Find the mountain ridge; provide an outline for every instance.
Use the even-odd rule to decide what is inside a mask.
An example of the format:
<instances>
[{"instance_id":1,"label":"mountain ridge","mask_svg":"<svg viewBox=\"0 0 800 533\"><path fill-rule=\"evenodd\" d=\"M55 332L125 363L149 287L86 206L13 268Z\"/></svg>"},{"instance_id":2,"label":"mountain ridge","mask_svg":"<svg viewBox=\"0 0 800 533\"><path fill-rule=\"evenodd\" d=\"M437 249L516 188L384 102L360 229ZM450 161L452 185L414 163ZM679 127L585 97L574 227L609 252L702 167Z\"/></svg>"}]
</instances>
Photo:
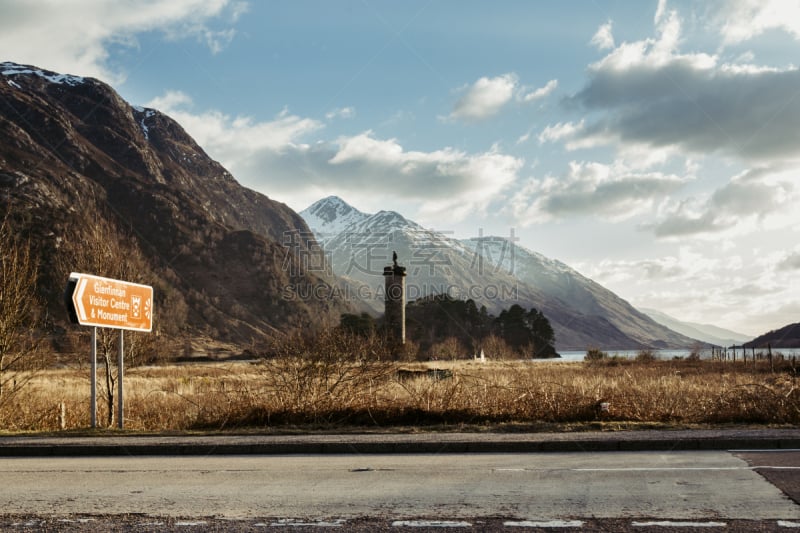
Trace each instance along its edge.
<instances>
[{"instance_id":1,"label":"mountain ridge","mask_svg":"<svg viewBox=\"0 0 800 533\"><path fill-rule=\"evenodd\" d=\"M762 349L770 347L773 348L800 348L800 323L794 323L766 333L744 344L745 347L750 348Z\"/></svg>"},{"instance_id":2,"label":"mountain ridge","mask_svg":"<svg viewBox=\"0 0 800 533\"><path fill-rule=\"evenodd\" d=\"M722 328L708 324L703 324L681 321L662 312L652 309L642 308L640 310L658 322L680 333L713 345L723 347L737 345L750 341L752 337Z\"/></svg>"}]
</instances>

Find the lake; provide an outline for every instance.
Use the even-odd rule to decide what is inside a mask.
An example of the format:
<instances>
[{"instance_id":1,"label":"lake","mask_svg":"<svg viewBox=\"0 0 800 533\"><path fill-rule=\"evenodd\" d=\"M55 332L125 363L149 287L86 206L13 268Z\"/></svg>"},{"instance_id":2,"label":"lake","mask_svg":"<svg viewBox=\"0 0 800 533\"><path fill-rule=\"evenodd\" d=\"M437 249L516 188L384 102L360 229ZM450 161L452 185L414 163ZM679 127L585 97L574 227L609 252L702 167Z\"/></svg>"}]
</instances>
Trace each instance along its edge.
<instances>
[{"instance_id":1,"label":"lake","mask_svg":"<svg viewBox=\"0 0 800 533\"><path fill-rule=\"evenodd\" d=\"M653 350L653 352L658 359L665 360L673 359L677 357L686 358L690 355L691 350L685 349L677 350ZM580 351L559 351L561 359L539 360L535 361L583 361L586 354L586 350ZM628 358L635 358L641 350L603 350L610 356L618 356ZM790 357L794 356L800 358L800 348L786 349L780 349L772 348L773 355L781 353L786 357ZM700 351L701 359L711 359L711 349L704 349ZM742 356L742 351L740 347L736 352L736 357L739 361ZM748 348L747 353L748 360L751 356L752 350ZM766 354L766 350L762 350L756 349L756 353L762 352ZM733 352L729 350L729 356Z\"/></svg>"}]
</instances>

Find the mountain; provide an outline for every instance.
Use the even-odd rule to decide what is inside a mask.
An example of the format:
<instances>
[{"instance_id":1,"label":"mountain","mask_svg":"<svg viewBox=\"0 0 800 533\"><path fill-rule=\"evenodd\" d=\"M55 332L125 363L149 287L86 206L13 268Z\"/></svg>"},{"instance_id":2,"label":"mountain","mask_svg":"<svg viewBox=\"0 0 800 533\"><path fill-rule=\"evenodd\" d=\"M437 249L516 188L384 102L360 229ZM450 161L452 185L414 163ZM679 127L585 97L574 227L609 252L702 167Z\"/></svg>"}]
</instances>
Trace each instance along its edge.
<instances>
[{"instance_id":1,"label":"mountain","mask_svg":"<svg viewBox=\"0 0 800 533\"><path fill-rule=\"evenodd\" d=\"M687 346L693 342L693 337L674 331L655 321L609 290L559 261L551 259L508 240L503 237L490 236L462 241L483 256L493 268L503 270L513 275L524 283L538 289L547 296L564 302L585 317L602 317L634 342L633 346Z\"/></svg>"},{"instance_id":2,"label":"mountain","mask_svg":"<svg viewBox=\"0 0 800 533\"><path fill-rule=\"evenodd\" d=\"M324 245L328 240L342 232L345 228L352 224L363 221L368 215L351 206L336 196L330 196L316 202L298 213L305 221L319 242Z\"/></svg>"},{"instance_id":3,"label":"mountain","mask_svg":"<svg viewBox=\"0 0 800 533\"><path fill-rule=\"evenodd\" d=\"M746 348L765 348L770 345L773 348L800 348L800 323L794 323L779 329L771 331L752 340L744 344Z\"/></svg>"},{"instance_id":4,"label":"mountain","mask_svg":"<svg viewBox=\"0 0 800 533\"><path fill-rule=\"evenodd\" d=\"M212 160L178 123L158 111L130 106L109 86L96 79L59 74L31 66L0 62L0 200L16 231L30 240L41 264L39 292L56 323L67 323L62 294L69 271L80 271L155 285L157 331L194 338L204 336L219 341L247 344L279 331L336 324L340 314L353 308L339 298L298 298L296 287L336 285L337 281L324 267L310 268L308 258L317 246L303 219L288 207L240 185L221 164Z\"/></svg>"},{"instance_id":5,"label":"mountain","mask_svg":"<svg viewBox=\"0 0 800 533\"><path fill-rule=\"evenodd\" d=\"M400 264L407 267L407 298L413 300L434 294L447 294L458 299L471 299L495 315L515 304L542 311L551 323L556 335L556 346L558 350L583 349L593 346L609 349L691 346L694 341L661 326L620 298L562 263L544 257L499 237L488 237L460 241L423 227L393 211L381 211L346 224L337 222L336 216L327 221L329 227L342 227L339 234L326 240L325 249L334 273L370 288L362 292L375 312L383 312L383 267L391 264L393 252L397 252ZM320 202L337 206L338 212L349 212L341 207L343 200L328 198Z\"/></svg>"},{"instance_id":6,"label":"mountain","mask_svg":"<svg viewBox=\"0 0 800 533\"><path fill-rule=\"evenodd\" d=\"M712 345L724 347L738 345L751 340L750 336L745 335L712 325L687 322L683 322L657 310L640 308L640 310L657 322L675 331L687 336Z\"/></svg>"}]
</instances>

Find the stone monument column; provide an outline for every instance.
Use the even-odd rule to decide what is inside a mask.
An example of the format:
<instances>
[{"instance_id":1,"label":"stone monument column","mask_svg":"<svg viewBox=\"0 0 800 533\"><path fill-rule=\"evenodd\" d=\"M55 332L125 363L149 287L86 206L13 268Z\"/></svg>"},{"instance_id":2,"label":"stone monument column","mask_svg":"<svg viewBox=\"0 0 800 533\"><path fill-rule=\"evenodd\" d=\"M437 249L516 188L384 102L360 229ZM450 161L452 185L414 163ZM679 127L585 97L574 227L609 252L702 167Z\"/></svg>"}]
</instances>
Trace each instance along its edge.
<instances>
[{"instance_id":1,"label":"stone monument column","mask_svg":"<svg viewBox=\"0 0 800 533\"><path fill-rule=\"evenodd\" d=\"M388 336L396 343L401 345L405 344L405 337L406 331L405 327L406 273L406 268L402 266L398 266L396 252L393 252L393 265L384 267L385 289L385 325Z\"/></svg>"}]
</instances>

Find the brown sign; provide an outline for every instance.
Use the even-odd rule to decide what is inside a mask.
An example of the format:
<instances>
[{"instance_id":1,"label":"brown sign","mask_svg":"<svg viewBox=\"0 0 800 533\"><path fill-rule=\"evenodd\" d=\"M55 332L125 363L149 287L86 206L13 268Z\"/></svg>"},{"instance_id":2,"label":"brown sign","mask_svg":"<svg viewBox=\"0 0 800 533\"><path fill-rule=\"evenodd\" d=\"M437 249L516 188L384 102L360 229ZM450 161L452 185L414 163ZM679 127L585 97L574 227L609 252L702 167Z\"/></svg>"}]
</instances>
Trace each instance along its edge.
<instances>
[{"instance_id":1,"label":"brown sign","mask_svg":"<svg viewBox=\"0 0 800 533\"><path fill-rule=\"evenodd\" d=\"M68 287L72 287L71 301L72 305L70 312L74 311L74 317L80 325L151 332L152 330L153 306L153 287L100 277L87 274L71 273Z\"/></svg>"}]
</instances>

